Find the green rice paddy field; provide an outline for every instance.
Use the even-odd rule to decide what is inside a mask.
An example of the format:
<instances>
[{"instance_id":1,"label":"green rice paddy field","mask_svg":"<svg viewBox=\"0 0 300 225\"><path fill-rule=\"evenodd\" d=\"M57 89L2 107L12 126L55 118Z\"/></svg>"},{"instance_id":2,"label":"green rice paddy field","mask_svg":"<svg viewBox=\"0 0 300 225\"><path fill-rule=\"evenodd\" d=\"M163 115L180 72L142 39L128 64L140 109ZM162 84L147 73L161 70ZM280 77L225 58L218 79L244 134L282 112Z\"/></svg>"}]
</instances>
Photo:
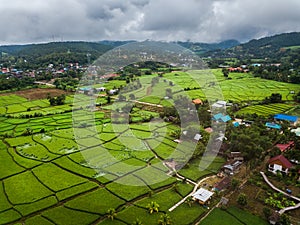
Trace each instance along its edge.
<instances>
[{"instance_id":1,"label":"green rice paddy field","mask_svg":"<svg viewBox=\"0 0 300 225\"><path fill-rule=\"evenodd\" d=\"M187 151L193 143L186 142L179 144L175 143L169 133L179 128L161 121L148 123L139 122L141 118L148 114L154 117L159 117L156 113L136 110L133 116L137 122L126 126L113 127L108 112L110 108L94 113L94 117L90 117L88 111L76 109L76 114L71 114L73 97L68 95L66 105L51 107L46 99L30 101L17 95L0 96L0 166L0 224L52 225L117 224L124 225L132 224L138 219L145 224L157 224L161 216L168 212L173 224L192 224L208 211L197 203L190 207L184 203L171 212L167 210L192 191L194 185L178 180L169 174L169 169L162 164L163 160L171 156L178 163L184 162L189 155ZM288 95L289 91L299 89L299 85L288 84L252 78L247 74L231 74L232 80L225 80L220 71L212 71L223 91L225 100L244 101L262 99L274 92L280 92L284 98L291 99ZM161 93L162 88L169 87L169 79L176 85L171 86L174 96L182 94L184 87L191 98L199 97L205 99L205 95L187 74L179 72L164 75L156 86L150 89L144 88L134 91L137 98L155 104L167 105L173 102L164 98L165 93ZM215 174L224 163L224 159L217 157L209 167L199 170L199 160L192 161L188 168L180 169L179 174L196 182L207 175ZM198 76L203 89L214 98L219 96L213 92L212 84L205 84L206 77L197 73L191 76ZM146 206L152 201L159 203L159 211L150 215ZM224 215L237 224L249 224L241 219L236 220L237 215L231 219L232 215ZM289 106L277 104L275 108L290 110ZM110 219L110 209L115 209L114 220ZM144 82L149 84L153 78L149 75ZM271 107L265 110L275 112ZM213 212L221 215L219 211ZM129 183L135 185L124 185Z\"/></svg>"},{"instance_id":2,"label":"green rice paddy field","mask_svg":"<svg viewBox=\"0 0 300 225\"><path fill-rule=\"evenodd\" d=\"M191 184L177 181L174 177L166 175L169 170L161 164L161 159L169 156L177 145L169 135L170 131L178 129L169 123L154 123L149 127L147 123L137 123L125 128L120 128L116 131L103 112L95 112L96 119L92 122L84 111L76 113L76 124L86 123L85 125L93 124L98 133L77 125L76 142L71 112L69 112L69 103L59 107L50 107L47 100L41 100L29 101L16 95L0 96L0 104L5 114L0 119L1 123L0 134L0 224L56 224L60 225L93 224L131 224L138 218L146 224L157 224L160 216L168 212L168 209L178 202L194 188ZM184 204L169 214L175 224L180 224L181 220L186 220L185 213L189 213L189 223L198 219L206 210L198 204L190 208ZM186 169L183 174L196 182L204 174L210 174L218 170L225 160L216 157L216 163L208 170L195 175L194 171ZM159 205L159 212L150 215L147 208L149 201L156 201ZM100 164L97 160L105 152L117 160ZM174 157L177 161L185 160L185 149L183 144ZM108 218L108 212L111 208L116 210L116 215L113 221ZM154 173L158 182L150 183L146 176L152 177ZM123 184L129 181L141 186L130 186ZM45 115L34 117L34 113L38 110ZM131 145L136 142L136 137L140 138L139 144ZM139 152L146 144L148 149ZM162 181L158 177L165 177ZM174 184L177 188L174 192ZM30 133L25 132L30 129Z\"/></svg>"}]
</instances>

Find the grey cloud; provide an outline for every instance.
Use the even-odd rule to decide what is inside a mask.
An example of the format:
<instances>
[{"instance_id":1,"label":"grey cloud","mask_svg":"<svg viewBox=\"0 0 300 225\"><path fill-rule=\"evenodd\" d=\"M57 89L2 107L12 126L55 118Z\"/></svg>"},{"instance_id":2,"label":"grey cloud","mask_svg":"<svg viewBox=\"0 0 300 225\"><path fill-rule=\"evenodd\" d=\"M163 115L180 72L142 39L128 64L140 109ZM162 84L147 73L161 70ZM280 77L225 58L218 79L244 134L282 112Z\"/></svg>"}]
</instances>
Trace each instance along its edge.
<instances>
[{"instance_id":1,"label":"grey cloud","mask_svg":"<svg viewBox=\"0 0 300 225\"><path fill-rule=\"evenodd\" d=\"M186 40L214 42L234 38L242 41L282 32L300 31L300 0L294 0L209 0L106 0L33 0L29 1L17 0L0 0L0 27L2 32L0 36L0 44L15 43L45 42L59 39L70 40L99 40L103 39L122 40L130 39L143 40L147 39L158 40Z\"/></svg>"}]
</instances>

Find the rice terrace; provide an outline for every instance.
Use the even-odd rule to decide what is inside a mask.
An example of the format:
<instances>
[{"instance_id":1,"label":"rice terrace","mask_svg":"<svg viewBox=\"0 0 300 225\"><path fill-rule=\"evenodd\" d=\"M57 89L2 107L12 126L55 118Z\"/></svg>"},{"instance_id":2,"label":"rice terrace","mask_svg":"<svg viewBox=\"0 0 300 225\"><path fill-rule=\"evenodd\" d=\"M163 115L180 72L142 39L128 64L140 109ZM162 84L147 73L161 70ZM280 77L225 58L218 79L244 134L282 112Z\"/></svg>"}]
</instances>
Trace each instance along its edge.
<instances>
[{"instance_id":1,"label":"rice terrace","mask_svg":"<svg viewBox=\"0 0 300 225\"><path fill-rule=\"evenodd\" d=\"M0 46L0 225L206 225L283 225L300 224L300 62L300 33L295 32L257 39L242 44L235 40L207 44L198 42L114 41L89 42L73 41L23 45Z\"/></svg>"},{"instance_id":2,"label":"rice terrace","mask_svg":"<svg viewBox=\"0 0 300 225\"><path fill-rule=\"evenodd\" d=\"M77 109L78 120L73 124L72 115L73 93L67 93L64 104L51 106L46 96L39 93L59 94L64 93L56 89L31 89L23 92L5 93L0 95L1 128L0 155L0 224L24 224L28 225L43 224L73 225L78 224L195 224L214 206L220 201L222 194L216 193L206 206L186 201L170 212L170 209L193 191L195 187L205 186L211 189L215 183L221 179L216 176L227 159L222 156L217 156L209 167L199 171L198 167L205 140L199 143L197 148L199 152L180 170L176 172L176 166L185 155L185 150L190 144L190 140L174 141L181 132L179 126L166 114L155 108L150 109L141 103L134 106L130 112L130 126L117 132L112 128L111 117L112 111L120 109L112 108L112 103L119 100L112 96L109 100L104 92L98 96L94 122L86 114L88 109ZM221 69L212 70L221 87L225 100L233 104L237 103L243 108L233 111L228 111L232 117L253 114L268 116L293 110L297 107L290 92L299 90L299 85L261 79L254 77L249 73L230 73L231 80L224 78ZM148 83L156 79L151 91L141 87L123 94L125 99L136 99L140 102L168 107L185 91L191 99L200 99L205 103L206 96L199 87L195 85L184 71L173 71L160 74L154 73L133 78L130 83L134 85L138 83L138 79L146 79ZM218 208L199 224L255 224L269 224L266 220L259 218L261 211L254 215L238 209L235 203L231 203L227 213ZM139 171L122 169L123 164L145 168L155 165L157 161L164 161L176 148L180 149L172 162L165 162L165 166L153 167L148 176L164 173L169 178L154 184L148 183L144 172L140 176ZM105 165L100 169L91 168L80 150L93 155L105 148L114 157L118 159L117 163ZM132 133L143 143L147 145L148 151L135 151L134 140L129 134L125 144L117 139L121 136L126 137L128 132ZM84 132L85 136L80 137L80 146L76 143L73 128L86 130L94 123L99 134ZM273 93L281 93L284 102L268 105L257 105ZM104 84L107 89L118 88L126 85L126 80L117 78ZM165 93L161 96L150 97L163 87L169 87L169 98L165 98ZM210 116L208 112L209 119L203 120L201 134L204 138L209 135L204 129L210 124ZM129 186L116 181L126 180L128 178L141 186ZM213 175L218 179L212 183L199 181ZM210 223L215 217L223 217L222 223ZM244 220L240 213L248 214L252 219ZM94 146L95 140L100 138L101 146ZM86 94L82 93L82 102L86 98ZM37 99L32 93L43 97ZM157 144L157 138L161 138L161 142ZM161 118L170 118L162 122ZM148 121L154 121L151 126Z\"/></svg>"}]
</instances>

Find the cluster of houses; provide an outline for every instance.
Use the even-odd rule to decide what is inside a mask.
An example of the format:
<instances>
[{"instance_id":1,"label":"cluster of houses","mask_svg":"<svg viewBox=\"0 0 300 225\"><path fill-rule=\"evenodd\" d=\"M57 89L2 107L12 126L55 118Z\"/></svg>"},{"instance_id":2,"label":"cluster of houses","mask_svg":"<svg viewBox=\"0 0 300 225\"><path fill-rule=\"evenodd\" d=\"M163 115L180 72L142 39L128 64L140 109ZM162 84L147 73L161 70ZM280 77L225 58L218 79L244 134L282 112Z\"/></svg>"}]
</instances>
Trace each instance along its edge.
<instances>
[{"instance_id":1,"label":"cluster of houses","mask_svg":"<svg viewBox=\"0 0 300 225\"><path fill-rule=\"evenodd\" d=\"M50 73L55 77L72 70L77 70L86 71L87 67L85 66L81 66L78 62L74 63L72 62L67 65L60 65L57 67L56 68L53 64L49 64L47 67L38 69L39 70L29 70L23 71L23 70L12 67L0 67L0 75L5 75L9 77L10 76L17 77L21 77L25 76L34 78L40 74L45 73L45 72Z\"/></svg>"}]
</instances>

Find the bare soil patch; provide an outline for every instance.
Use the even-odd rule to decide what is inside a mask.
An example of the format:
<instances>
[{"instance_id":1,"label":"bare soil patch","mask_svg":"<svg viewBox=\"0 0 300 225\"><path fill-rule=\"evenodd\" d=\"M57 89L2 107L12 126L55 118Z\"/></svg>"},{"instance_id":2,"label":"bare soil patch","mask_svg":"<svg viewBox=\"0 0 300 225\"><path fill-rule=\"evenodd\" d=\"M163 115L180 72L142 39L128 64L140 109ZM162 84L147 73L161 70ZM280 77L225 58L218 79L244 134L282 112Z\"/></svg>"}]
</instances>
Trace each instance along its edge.
<instances>
[{"instance_id":1,"label":"bare soil patch","mask_svg":"<svg viewBox=\"0 0 300 225\"><path fill-rule=\"evenodd\" d=\"M12 92L0 94L0 96L8 95L13 94L23 97L29 100L34 100L43 99L47 98L48 94L50 94L50 96L55 97L64 94L68 94L70 93L63 90L57 89L35 88L33 89L23 90Z\"/></svg>"}]
</instances>

